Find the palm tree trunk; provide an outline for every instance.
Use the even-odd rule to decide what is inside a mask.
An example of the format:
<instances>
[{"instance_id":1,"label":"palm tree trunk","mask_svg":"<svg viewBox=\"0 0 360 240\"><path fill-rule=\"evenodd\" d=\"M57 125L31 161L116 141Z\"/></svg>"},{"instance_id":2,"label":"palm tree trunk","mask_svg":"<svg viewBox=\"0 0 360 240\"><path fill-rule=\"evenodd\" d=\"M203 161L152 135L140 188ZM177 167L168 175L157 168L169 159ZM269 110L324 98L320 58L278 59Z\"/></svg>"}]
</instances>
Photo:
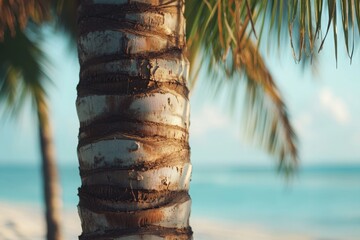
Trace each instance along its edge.
<instances>
[{"instance_id":1,"label":"palm tree trunk","mask_svg":"<svg viewBox=\"0 0 360 240\"><path fill-rule=\"evenodd\" d=\"M49 119L49 115L47 107L45 102L38 102L39 135L42 160L43 185L44 189L45 208L47 231L46 240L62 240L60 225L61 219L61 201L59 183L57 170L55 158L55 148L54 150L52 131Z\"/></svg>"},{"instance_id":2,"label":"palm tree trunk","mask_svg":"<svg viewBox=\"0 0 360 240\"><path fill-rule=\"evenodd\" d=\"M132 239L176 239L181 240L192 239L192 231L189 225L191 199L188 193L191 174L190 151L188 143L189 111L188 90L186 86L189 64L184 55L185 39L184 0L157 0L83 0L79 10L78 22L79 26L78 50L81 69L76 105L80 124L78 154L82 184L79 190L79 213L83 231L79 239Z\"/></svg>"}]
</instances>

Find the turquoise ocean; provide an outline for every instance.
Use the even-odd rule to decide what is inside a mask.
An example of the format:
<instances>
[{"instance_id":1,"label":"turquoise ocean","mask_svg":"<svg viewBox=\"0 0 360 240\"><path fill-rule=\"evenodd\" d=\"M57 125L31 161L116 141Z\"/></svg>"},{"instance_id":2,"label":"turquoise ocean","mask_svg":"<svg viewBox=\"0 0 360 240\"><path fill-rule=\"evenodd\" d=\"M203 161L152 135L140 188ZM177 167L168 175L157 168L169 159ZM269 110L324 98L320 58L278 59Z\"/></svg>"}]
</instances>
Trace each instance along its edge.
<instances>
[{"instance_id":1,"label":"turquoise ocean","mask_svg":"<svg viewBox=\"0 0 360 240\"><path fill-rule=\"evenodd\" d=\"M274 232L310 234L320 240L351 239L360 239L360 165L338 165L334 166L314 166L301 168L295 176L288 182L273 169L260 167L243 167L237 166L219 167L212 167L194 166L191 185L192 209L192 217L212 220L224 223L228 222L235 223L256 225ZM42 202L41 179L40 167L33 165L21 165L1 164L0 169L0 201L30 204L41 206ZM60 166L60 175L62 186L62 193L65 209L75 210L78 201L77 194L77 189L80 185L80 181L77 166Z\"/></svg>"}]
</instances>

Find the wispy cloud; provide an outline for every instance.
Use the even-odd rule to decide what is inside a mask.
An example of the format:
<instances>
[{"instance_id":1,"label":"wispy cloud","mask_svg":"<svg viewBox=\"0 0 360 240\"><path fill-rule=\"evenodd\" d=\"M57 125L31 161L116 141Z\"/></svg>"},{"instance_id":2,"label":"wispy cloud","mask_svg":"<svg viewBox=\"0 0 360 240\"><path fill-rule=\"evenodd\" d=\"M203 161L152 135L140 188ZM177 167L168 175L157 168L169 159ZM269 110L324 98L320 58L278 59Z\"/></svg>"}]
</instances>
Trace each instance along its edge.
<instances>
[{"instance_id":1,"label":"wispy cloud","mask_svg":"<svg viewBox=\"0 0 360 240\"><path fill-rule=\"evenodd\" d=\"M306 135L312 132L312 131L309 130L311 125L313 121L313 118L310 113L306 112L306 113L301 114L298 118L294 120L294 124L296 131L302 135Z\"/></svg>"},{"instance_id":2,"label":"wispy cloud","mask_svg":"<svg viewBox=\"0 0 360 240\"><path fill-rule=\"evenodd\" d=\"M208 105L204 105L204 106L201 110L201 111L193 115L191 119L191 123L190 127L192 136L193 136L197 137L206 135L209 131L226 127L229 123L230 122L229 120L224 114L221 110L214 106Z\"/></svg>"},{"instance_id":3,"label":"wispy cloud","mask_svg":"<svg viewBox=\"0 0 360 240\"><path fill-rule=\"evenodd\" d=\"M325 88L320 91L319 97L321 106L325 111L326 111L333 116L336 121L341 124L345 124L349 122L350 120L350 116L347 105L345 103L341 98L335 95L334 94L330 89L326 88Z\"/></svg>"}]
</instances>

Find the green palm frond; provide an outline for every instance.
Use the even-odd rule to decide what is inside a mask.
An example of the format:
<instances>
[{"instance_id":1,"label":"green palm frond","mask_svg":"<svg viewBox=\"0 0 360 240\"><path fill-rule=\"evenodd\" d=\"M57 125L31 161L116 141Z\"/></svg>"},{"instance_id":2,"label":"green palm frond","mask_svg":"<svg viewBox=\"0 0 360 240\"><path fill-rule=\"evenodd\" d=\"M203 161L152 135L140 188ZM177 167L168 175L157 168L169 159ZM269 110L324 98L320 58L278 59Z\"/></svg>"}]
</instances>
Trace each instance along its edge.
<instances>
[{"instance_id":1,"label":"green palm frond","mask_svg":"<svg viewBox=\"0 0 360 240\"><path fill-rule=\"evenodd\" d=\"M51 1L47 0L2 0L0 3L0 42L4 37L4 33L8 30L13 37L16 33L16 29L24 30L25 29L29 19L36 23L40 23L44 21L50 19L51 13Z\"/></svg>"},{"instance_id":2,"label":"green palm frond","mask_svg":"<svg viewBox=\"0 0 360 240\"><path fill-rule=\"evenodd\" d=\"M281 167L288 166L297 162L296 136L290 124L285 105L273 80L260 55L257 47L263 44L270 46L272 39L277 39L278 48L289 41L294 58L298 63L301 59L304 64L310 59L313 63L313 70L317 60L317 53L321 51L331 29L333 33L335 58L337 63L338 51L338 25L340 25L343 33L346 52L351 60L354 53L354 46L358 43L360 31L360 1L350 0L296 0L292 1L284 0L269 1L265 0L243 0L239 1L231 0L187 0L186 12L188 26L187 30L189 59L192 64L192 75L194 81L196 76L201 65L208 64L208 75L217 80L209 83L215 88L221 88L226 78L234 90L238 84L244 78L247 86L246 98L247 108L247 125L250 135L254 136L258 143L266 147L268 151L276 154L282 163ZM203 59L199 62L199 57ZM196 84L193 80L192 85Z\"/></svg>"},{"instance_id":3,"label":"green palm frond","mask_svg":"<svg viewBox=\"0 0 360 240\"><path fill-rule=\"evenodd\" d=\"M328 36L330 29L332 29L333 33L335 59L337 62L338 54L338 42L339 36L338 27L343 34L346 51L351 61L354 53L354 46L358 43L360 34L360 1L356 0L302 0L286 1L282 0L274 1L268 1L272 3L268 5L266 0L255 1L257 11L264 19L263 27L267 22L271 22L269 30L273 33L278 33L279 36L287 32L290 37L291 46L293 50L294 58L299 62L304 54L309 55L321 51ZM280 36L277 40L280 41Z\"/></svg>"},{"instance_id":4,"label":"green palm frond","mask_svg":"<svg viewBox=\"0 0 360 240\"><path fill-rule=\"evenodd\" d=\"M189 60L193 64L192 77L197 70L196 66L208 65L207 75L213 80L208 83L215 89L223 88L230 84L230 107L234 108L241 82L246 83L247 89L245 96L246 100L246 118L244 122L250 136L259 144L278 157L280 170L291 170L297 165L298 157L296 136L290 123L284 102L254 42L256 39L254 25L261 15L257 11L258 6L256 1L238 1L212 0L202 1L188 0L186 8L187 22L187 29ZM203 60L197 62L199 58Z\"/></svg>"},{"instance_id":5,"label":"green palm frond","mask_svg":"<svg viewBox=\"0 0 360 240\"><path fill-rule=\"evenodd\" d=\"M251 41L246 41L238 54L241 63L239 71L245 71L247 89L245 99L245 105L246 112L245 123L246 129L250 137L255 135L255 141L262 146L269 152L279 157L279 169L287 171L291 171L298 161L297 138L292 126L290 123L289 118L285 104L275 83L272 77L256 47Z\"/></svg>"},{"instance_id":6,"label":"green palm frond","mask_svg":"<svg viewBox=\"0 0 360 240\"><path fill-rule=\"evenodd\" d=\"M45 69L49 67L47 64L48 61L38 44L41 42L40 33L32 33L32 36L38 36L34 39L30 39L25 32L19 30L13 38L9 34L5 34L4 41L0 42L0 104L2 105L14 114L20 110L26 100L30 98L35 108L37 108L38 101L45 101L46 95L45 87L51 82L45 71Z\"/></svg>"},{"instance_id":7,"label":"green palm frond","mask_svg":"<svg viewBox=\"0 0 360 240\"><path fill-rule=\"evenodd\" d=\"M78 7L80 4L80 0L53 0L52 3L52 8L55 13L54 16L57 29L60 30L68 36L73 47L76 48L77 26L77 11Z\"/></svg>"}]
</instances>

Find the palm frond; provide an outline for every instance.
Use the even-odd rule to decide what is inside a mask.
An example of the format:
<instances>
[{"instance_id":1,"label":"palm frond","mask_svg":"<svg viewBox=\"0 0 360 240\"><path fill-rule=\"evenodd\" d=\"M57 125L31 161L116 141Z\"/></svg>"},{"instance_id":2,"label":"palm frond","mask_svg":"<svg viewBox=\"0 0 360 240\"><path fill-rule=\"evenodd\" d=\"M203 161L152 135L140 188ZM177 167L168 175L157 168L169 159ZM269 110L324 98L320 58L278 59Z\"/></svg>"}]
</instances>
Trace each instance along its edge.
<instances>
[{"instance_id":1,"label":"palm frond","mask_svg":"<svg viewBox=\"0 0 360 240\"><path fill-rule=\"evenodd\" d=\"M254 24L257 20L261 19L256 1L245 1L205 0L200 3L194 0L188 0L186 8L187 22L187 29L189 60L193 64L192 73L198 71L197 66L207 65L207 75L213 80L208 83L216 90L223 88L227 85L231 86L229 106L234 110L239 91L240 84L243 80L247 87L246 96L246 118L244 122L250 136L270 153L275 154L279 160L279 168L283 170L291 170L297 165L298 157L296 136L290 123L285 104L254 42ZM275 17L276 11L271 13L274 24L285 16ZM194 67L195 59L203 59ZM192 79L193 86L196 79Z\"/></svg>"},{"instance_id":2,"label":"palm frond","mask_svg":"<svg viewBox=\"0 0 360 240\"><path fill-rule=\"evenodd\" d=\"M289 119L288 113L285 104L275 83L261 56L254 43L250 41L245 41L242 49L238 52L241 64L239 71L245 71L247 88L245 100L246 109L245 126L250 137L255 136L255 141L269 152L276 155L279 159L279 168L288 172L292 170L296 166L298 161L297 138Z\"/></svg>"},{"instance_id":3,"label":"palm frond","mask_svg":"<svg viewBox=\"0 0 360 240\"><path fill-rule=\"evenodd\" d=\"M334 48L335 59L337 63L338 55L338 43L339 35L338 31L339 25L343 34L346 51L351 61L354 53L354 47L359 40L360 32L360 1L354 0L316 0L312 1L308 0L282 1L271 1L273 4L267 4L268 0L255 1L257 12L265 18L263 25L270 21L271 24L269 29L271 33L279 35L278 40L280 43L280 35L285 36L281 33L289 32L291 46L296 60L301 61L303 55L311 56L316 52L321 52L331 27L333 32ZM283 16L281 21L276 21L273 19L279 19ZM265 28L260 28L261 35ZM341 24L338 24L338 19L341 19Z\"/></svg>"},{"instance_id":4,"label":"palm frond","mask_svg":"<svg viewBox=\"0 0 360 240\"><path fill-rule=\"evenodd\" d=\"M246 37L252 33L252 22L258 17L254 9L254 3L248 5L248 1L222 0L206 0L201 1L189 0L186 4L187 32L189 54L189 58L192 63L198 57L197 55L200 48L201 47L207 51L211 51L211 56L217 61L222 61L227 58L229 51L232 46L236 46L237 42Z\"/></svg>"},{"instance_id":5,"label":"palm frond","mask_svg":"<svg viewBox=\"0 0 360 240\"><path fill-rule=\"evenodd\" d=\"M80 4L80 0L52 0L52 8L54 13L55 13L53 17L54 17L57 30L61 30L62 32L66 34L66 35L70 41L72 47L76 48L77 28L77 11L78 7Z\"/></svg>"},{"instance_id":6,"label":"palm frond","mask_svg":"<svg viewBox=\"0 0 360 240\"><path fill-rule=\"evenodd\" d=\"M34 108L37 108L38 101L43 101L46 97L46 93L45 89L47 84L51 82L45 71L48 66L46 63L48 62L45 55L39 47L39 43L41 42L40 33L32 34L38 38L30 39L25 32L19 30L16 35L12 37L6 34L3 42L0 42L0 104L4 106L7 110L13 114L16 114L21 108L26 100L30 97Z\"/></svg>"},{"instance_id":7,"label":"palm frond","mask_svg":"<svg viewBox=\"0 0 360 240\"><path fill-rule=\"evenodd\" d=\"M11 35L15 36L17 29L24 30L26 26L29 19L36 23L41 23L42 21L50 19L51 13L51 9L50 7L51 1L47 0L2 0L0 3L0 42L4 37L4 33L8 30Z\"/></svg>"}]
</instances>

